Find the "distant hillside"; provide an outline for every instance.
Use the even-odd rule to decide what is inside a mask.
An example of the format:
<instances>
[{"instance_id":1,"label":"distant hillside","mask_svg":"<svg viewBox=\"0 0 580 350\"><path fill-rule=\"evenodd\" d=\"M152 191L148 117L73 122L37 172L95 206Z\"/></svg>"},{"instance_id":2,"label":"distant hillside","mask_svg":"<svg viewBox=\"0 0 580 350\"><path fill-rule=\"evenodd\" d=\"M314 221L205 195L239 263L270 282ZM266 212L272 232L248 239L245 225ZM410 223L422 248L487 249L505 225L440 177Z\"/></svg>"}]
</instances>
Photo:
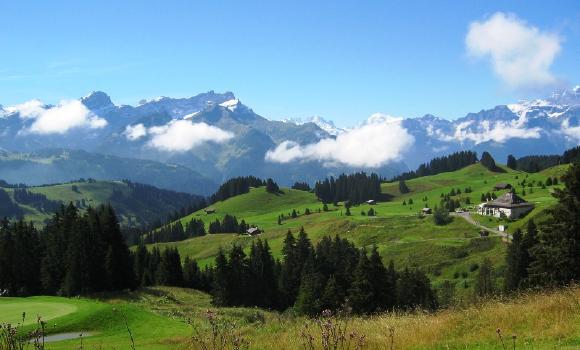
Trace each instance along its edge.
<instances>
[{"instance_id":1,"label":"distant hillside","mask_svg":"<svg viewBox=\"0 0 580 350\"><path fill-rule=\"evenodd\" d=\"M123 158L77 150L55 149L43 149L32 153L16 153L0 150L0 179L10 183L23 183L29 185L37 185L66 182L82 178L92 178L100 180L121 180L126 179L136 182L148 184L158 187L176 191L202 195L210 195L217 187L217 183L184 166L166 164L148 160Z\"/></svg>"},{"instance_id":2,"label":"distant hillside","mask_svg":"<svg viewBox=\"0 0 580 350\"><path fill-rule=\"evenodd\" d=\"M198 207L203 198L198 196L166 190L156 188L152 186L129 182L85 180L61 184L22 188L1 187L6 185L0 185L0 197L4 198L3 203L0 207L0 217L22 217L41 225L44 221L52 216L55 209L62 204L67 204L71 202L78 208L82 210L90 206L94 207L100 204L110 203L114 208L122 225L126 227L140 227L158 224L183 209Z\"/></svg>"},{"instance_id":3,"label":"distant hillside","mask_svg":"<svg viewBox=\"0 0 580 350\"><path fill-rule=\"evenodd\" d=\"M267 239L274 255L280 258L283 241L288 230L297 233L303 226L314 243L327 235L338 235L349 239L359 246L370 248L375 244L385 259L393 259L397 266L416 266L426 270L438 288L446 279L456 286L458 295L463 295L472 289L478 266L484 257L490 258L495 266L498 286L503 277L504 257L506 245L500 237L493 235L482 239L479 234L480 228L458 217L454 217L452 222L443 226L435 225L432 218L419 216L420 208L440 206L443 194L456 193L451 198L460 202L461 206L473 208L480 203L482 194L494 192L493 187L496 183L511 183L522 197L535 204L535 208L527 217L513 222L472 214L474 220L484 226L495 229L501 224L507 225L507 232L514 232L518 227L523 227L531 217L541 221L546 217L545 210L554 204L555 200L551 195L554 186L543 187L548 177L560 177L567 167L563 165L533 174L512 170L503 166L504 173L492 172L478 163L459 170L407 180L408 193L401 194L398 182L385 183L381 185L382 192L391 200L371 206L364 204L350 208L351 216L347 216L344 203L328 204L326 212L321 201L311 192L283 188L280 194L269 193L263 188L252 188L249 193L236 196L212 204L210 214L202 209L179 220L184 227L193 220L203 220L207 230L209 223L229 214L263 229L262 239ZM214 256L220 247L229 249L234 243L248 248L252 238L235 234L210 234L177 242L155 244L160 247L173 246L178 248L182 257L190 256L203 265L213 263ZM376 216L367 216L371 208L375 211ZM525 178L525 189L520 185ZM501 195L502 191L495 191L496 195ZM296 218L291 216L296 210Z\"/></svg>"}]
</instances>

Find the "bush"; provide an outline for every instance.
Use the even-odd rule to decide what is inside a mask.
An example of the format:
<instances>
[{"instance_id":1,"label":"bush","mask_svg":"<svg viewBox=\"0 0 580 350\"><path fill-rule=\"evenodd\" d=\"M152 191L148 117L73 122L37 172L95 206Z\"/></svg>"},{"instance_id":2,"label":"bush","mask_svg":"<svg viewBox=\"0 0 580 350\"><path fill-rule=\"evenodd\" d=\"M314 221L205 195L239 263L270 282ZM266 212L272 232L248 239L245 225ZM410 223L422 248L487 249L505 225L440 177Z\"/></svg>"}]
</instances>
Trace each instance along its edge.
<instances>
[{"instance_id":1,"label":"bush","mask_svg":"<svg viewBox=\"0 0 580 350\"><path fill-rule=\"evenodd\" d=\"M476 263L472 264L471 263L469 270L471 272L473 272L477 270L478 268L479 270L479 265Z\"/></svg>"},{"instance_id":2,"label":"bush","mask_svg":"<svg viewBox=\"0 0 580 350\"><path fill-rule=\"evenodd\" d=\"M446 209L442 207L436 207L433 214L434 223L437 225L445 225L451 222L452 220L447 209Z\"/></svg>"}]
</instances>

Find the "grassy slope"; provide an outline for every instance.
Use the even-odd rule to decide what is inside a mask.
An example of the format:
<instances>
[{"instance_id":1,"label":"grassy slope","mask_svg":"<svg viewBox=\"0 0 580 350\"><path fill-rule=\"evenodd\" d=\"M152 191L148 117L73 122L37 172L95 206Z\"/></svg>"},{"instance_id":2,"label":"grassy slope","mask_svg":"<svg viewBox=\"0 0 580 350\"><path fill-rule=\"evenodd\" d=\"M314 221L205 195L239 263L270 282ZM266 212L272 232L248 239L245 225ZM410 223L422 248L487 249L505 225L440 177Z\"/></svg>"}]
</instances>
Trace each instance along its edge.
<instances>
[{"instance_id":1,"label":"grassy slope","mask_svg":"<svg viewBox=\"0 0 580 350\"><path fill-rule=\"evenodd\" d=\"M485 302L477 306L454 310L450 309L434 314L385 314L377 316L353 319L349 325L349 330L355 330L366 335L368 349L386 349L390 341L388 327L394 327L394 344L396 349L503 349L495 331L498 327L511 348L511 334L517 335L517 349L577 349L580 344L580 286L560 291L525 295L515 298ZM164 287L143 290L135 293L109 297L100 301L54 297L0 299L0 322L5 321L4 303L12 304L9 310L17 310L18 302L24 310L29 303L51 303L70 304L76 308L75 312L48 321L50 333L92 331L94 335L84 338L85 348L130 349L130 342L122 314L126 317L138 350L183 348L191 332L186 323L189 319L200 329L208 329L202 316L206 309L211 309L209 296L199 292L185 289ZM250 342L250 349L302 349L300 333L306 320L300 317L246 308L219 308L218 313L220 317L237 323L235 328ZM48 344L48 349L71 349L78 345L78 339ZM264 322L260 322L256 314L262 314Z\"/></svg>"},{"instance_id":2,"label":"grassy slope","mask_svg":"<svg viewBox=\"0 0 580 350\"><path fill-rule=\"evenodd\" d=\"M127 185L119 181L101 181L94 183L80 182L76 182L64 184L26 188L31 192L44 194L49 200L59 200L65 203L78 201L85 199L87 205L95 206L103 203L107 203L113 192L116 189L126 193L130 190ZM25 211L26 219L42 225L44 221L52 216L52 213L42 212L30 206L20 205ZM79 188L79 193L72 190L73 184ZM7 188L5 190L11 195L14 190ZM121 220L127 220L130 218L121 217Z\"/></svg>"},{"instance_id":3,"label":"grassy slope","mask_svg":"<svg viewBox=\"0 0 580 350\"><path fill-rule=\"evenodd\" d=\"M478 239L478 229L458 218L447 226L435 226L430 218L421 218L416 214L424 205L422 199L426 197L428 206L433 207L439 204L441 193L447 193L452 189L471 187L473 192L469 194L460 194L461 198L469 196L474 205L478 204L482 193L491 192L494 184L501 182L516 183L524 178L545 181L546 177L561 174L566 166L561 166L536 174L529 174L509 169L504 173L492 173L478 163L457 171L406 181L412 192L404 195L399 194L397 183L386 183L382 185L383 192L391 195L393 200L374 205L378 215L374 218L360 215L362 210L367 211L369 207L365 205L351 208L352 216L344 216L344 206L330 207L330 211L318 213L322 206L313 193L287 189L280 195L268 194L264 188L251 189L250 193L234 197L214 204L215 215L199 211L181 219L183 225L194 217L203 219L206 224L228 213L264 229L263 238L267 239L275 256L279 257L284 237L289 229L296 233L303 225L314 243L325 235L339 235L349 238L358 245L370 248L376 245L386 261L392 259L400 266L418 266L429 272L436 286L445 279L455 281L459 294L465 294L470 287L477 272L469 270L471 266L480 262L483 257L489 257L495 264L498 277L502 275L505 244L498 238ZM183 257L189 256L204 264L213 263L213 258L220 247L227 249L234 243L247 247L253 238L231 234L218 234L172 243L157 244L161 247L174 246L178 248ZM525 198L537 205L534 211L524 219L507 224L510 231L525 224L529 218L536 216L555 202L550 194L551 186L544 190L535 186L532 193L528 193ZM283 214L288 217L293 208L303 214L306 207L313 211L312 215L300 215L297 219L285 219L282 225L277 224L278 215ZM483 224L492 227L497 227L501 220L472 215ZM401 205L412 198L415 205Z\"/></svg>"},{"instance_id":4,"label":"grassy slope","mask_svg":"<svg viewBox=\"0 0 580 350\"><path fill-rule=\"evenodd\" d=\"M122 193L125 197L129 197L134 190L125 183L121 181L98 181L93 183L85 182L74 182L63 184L45 186L31 187L27 188L30 192L44 194L48 199L61 201L65 204L71 202L76 203L85 200L85 205L94 207L101 204L111 203L115 208L120 220L121 224L128 226L136 225L144 218L150 218L158 214L159 208L151 207L151 203L145 203L133 202L131 207L118 201L111 201L114 191ZM40 211L30 206L18 204L24 210L26 220L32 221L39 226L43 225L44 221L52 217L53 213ZM14 189L4 188L11 196ZM79 192L73 191L72 186L76 186ZM181 209L176 206L176 210Z\"/></svg>"}]
</instances>

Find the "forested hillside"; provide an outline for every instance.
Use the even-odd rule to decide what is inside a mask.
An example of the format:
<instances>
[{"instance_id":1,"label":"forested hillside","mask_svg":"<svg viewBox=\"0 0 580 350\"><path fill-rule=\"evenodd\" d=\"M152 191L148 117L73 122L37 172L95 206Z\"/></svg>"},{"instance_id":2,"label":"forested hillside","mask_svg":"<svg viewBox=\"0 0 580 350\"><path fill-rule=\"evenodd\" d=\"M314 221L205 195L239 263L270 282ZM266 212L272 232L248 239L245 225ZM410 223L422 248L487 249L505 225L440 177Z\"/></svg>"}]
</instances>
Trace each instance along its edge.
<instances>
[{"instance_id":1,"label":"forested hillside","mask_svg":"<svg viewBox=\"0 0 580 350\"><path fill-rule=\"evenodd\" d=\"M91 179L80 179L82 180L67 183L32 187L21 185L0 184L0 195L3 199L0 203L0 217L17 218L23 217L26 221L30 220L39 225L44 224L59 207L71 203L80 210L86 210L87 208L109 203L114 207L123 227L155 227L166 221L170 217L183 216L202 207L205 203L202 197L189 194L159 189L152 186L126 181L98 181Z\"/></svg>"}]
</instances>

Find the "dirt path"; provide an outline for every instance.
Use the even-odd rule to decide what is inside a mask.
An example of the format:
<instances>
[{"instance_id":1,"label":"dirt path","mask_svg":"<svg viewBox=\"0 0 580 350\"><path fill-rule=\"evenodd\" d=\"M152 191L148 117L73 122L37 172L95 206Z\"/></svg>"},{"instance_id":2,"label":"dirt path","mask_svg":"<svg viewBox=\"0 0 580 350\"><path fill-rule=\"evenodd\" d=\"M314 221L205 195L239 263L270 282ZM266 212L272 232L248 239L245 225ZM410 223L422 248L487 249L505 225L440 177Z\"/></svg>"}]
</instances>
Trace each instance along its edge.
<instances>
[{"instance_id":1,"label":"dirt path","mask_svg":"<svg viewBox=\"0 0 580 350\"><path fill-rule=\"evenodd\" d=\"M501 231L490 228L487 227L481 224L472 218L470 213L468 212L464 212L460 213L451 213L452 216L460 217L467 221L469 223L483 230L487 231L491 233L495 236L511 239L512 237L511 235L505 232L501 232Z\"/></svg>"}]
</instances>

